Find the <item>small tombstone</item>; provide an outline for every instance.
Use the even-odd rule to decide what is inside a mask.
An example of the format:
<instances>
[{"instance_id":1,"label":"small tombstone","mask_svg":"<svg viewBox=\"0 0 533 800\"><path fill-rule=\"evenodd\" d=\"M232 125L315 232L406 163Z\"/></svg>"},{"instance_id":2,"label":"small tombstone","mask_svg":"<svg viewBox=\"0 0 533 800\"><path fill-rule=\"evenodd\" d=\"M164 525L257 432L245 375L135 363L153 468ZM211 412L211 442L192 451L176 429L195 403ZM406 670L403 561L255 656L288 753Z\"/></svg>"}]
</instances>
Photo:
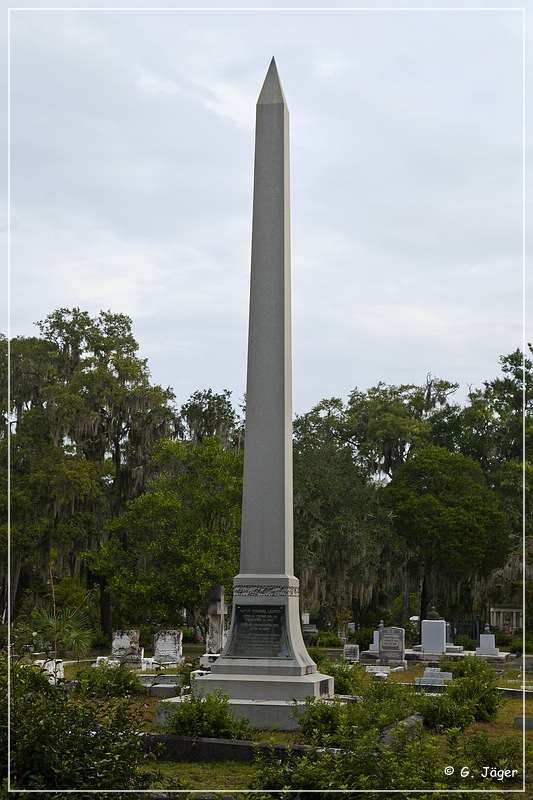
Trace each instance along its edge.
<instances>
[{"instance_id":1,"label":"small tombstone","mask_svg":"<svg viewBox=\"0 0 533 800\"><path fill-rule=\"evenodd\" d=\"M53 659L39 659L34 661L34 663L44 669L48 674L48 679L49 683L56 685L59 679L64 679L64 670L63 661L60 659L51 658Z\"/></svg>"},{"instance_id":2,"label":"small tombstone","mask_svg":"<svg viewBox=\"0 0 533 800\"><path fill-rule=\"evenodd\" d=\"M380 631L384 626L383 620L380 620L378 627L378 629L374 631L373 636L373 642L369 646L369 651L372 652L379 653L379 635Z\"/></svg>"},{"instance_id":3,"label":"small tombstone","mask_svg":"<svg viewBox=\"0 0 533 800\"><path fill-rule=\"evenodd\" d=\"M359 661L359 645L353 644L344 644L343 651L343 656L344 660L350 663L354 663Z\"/></svg>"},{"instance_id":4,"label":"small tombstone","mask_svg":"<svg viewBox=\"0 0 533 800\"><path fill-rule=\"evenodd\" d=\"M488 625L486 625L483 634L480 634L480 645L476 649L476 655L481 656L499 656L500 654L499 648L496 647L495 642L495 635L490 633L490 629Z\"/></svg>"},{"instance_id":5,"label":"small tombstone","mask_svg":"<svg viewBox=\"0 0 533 800\"><path fill-rule=\"evenodd\" d=\"M309 625L310 615L308 611L302 611L301 616L301 620L302 626Z\"/></svg>"},{"instance_id":6,"label":"small tombstone","mask_svg":"<svg viewBox=\"0 0 533 800\"><path fill-rule=\"evenodd\" d=\"M349 622L347 625L347 631L350 635L350 633L355 633L356 629L356 624L353 622Z\"/></svg>"},{"instance_id":7,"label":"small tombstone","mask_svg":"<svg viewBox=\"0 0 533 800\"><path fill-rule=\"evenodd\" d=\"M158 663L177 663L182 661L182 646L183 630L162 630L153 635L153 651L154 653L153 660Z\"/></svg>"},{"instance_id":8,"label":"small tombstone","mask_svg":"<svg viewBox=\"0 0 533 800\"><path fill-rule=\"evenodd\" d=\"M379 660L382 662L395 661L399 661L403 662L405 657L405 632L403 628L397 627L384 627L379 630Z\"/></svg>"},{"instance_id":9,"label":"small tombstone","mask_svg":"<svg viewBox=\"0 0 533 800\"><path fill-rule=\"evenodd\" d=\"M132 665L141 665L142 659L144 655L144 649L139 646L139 638L140 634L139 630L118 630L113 632L112 647L112 658L118 659Z\"/></svg>"},{"instance_id":10,"label":"small tombstone","mask_svg":"<svg viewBox=\"0 0 533 800\"><path fill-rule=\"evenodd\" d=\"M366 673L371 674L375 677L379 679L387 678L390 673L390 666L382 665L380 666L370 665L366 667Z\"/></svg>"}]
</instances>

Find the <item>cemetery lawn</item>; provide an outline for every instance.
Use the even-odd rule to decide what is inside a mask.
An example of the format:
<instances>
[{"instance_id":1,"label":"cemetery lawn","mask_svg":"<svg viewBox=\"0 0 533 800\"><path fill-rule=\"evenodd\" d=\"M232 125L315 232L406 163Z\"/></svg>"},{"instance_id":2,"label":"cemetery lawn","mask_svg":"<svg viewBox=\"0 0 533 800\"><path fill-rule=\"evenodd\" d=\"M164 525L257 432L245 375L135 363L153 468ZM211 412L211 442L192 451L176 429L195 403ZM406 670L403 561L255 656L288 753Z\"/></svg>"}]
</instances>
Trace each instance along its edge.
<instances>
[{"instance_id":1,"label":"cemetery lawn","mask_svg":"<svg viewBox=\"0 0 533 800\"><path fill-rule=\"evenodd\" d=\"M170 782L174 779L179 779L181 785L192 790L220 789L225 790L241 790L248 789L256 776L256 768L253 763L228 761L213 763L190 762L182 761L178 762L158 760L157 762L150 762L147 768L150 772L155 768L161 773L161 777Z\"/></svg>"}]
</instances>

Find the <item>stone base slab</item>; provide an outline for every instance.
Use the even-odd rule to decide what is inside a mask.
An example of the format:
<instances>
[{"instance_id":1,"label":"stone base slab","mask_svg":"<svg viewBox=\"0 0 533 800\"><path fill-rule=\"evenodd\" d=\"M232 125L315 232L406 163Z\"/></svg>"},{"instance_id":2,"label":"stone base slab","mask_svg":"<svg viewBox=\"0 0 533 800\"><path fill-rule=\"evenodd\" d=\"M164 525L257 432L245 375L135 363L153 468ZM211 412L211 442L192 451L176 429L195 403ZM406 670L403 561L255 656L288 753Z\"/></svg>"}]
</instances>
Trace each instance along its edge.
<instances>
[{"instance_id":1,"label":"stone base slab","mask_svg":"<svg viewBox=\"0 0 533 800\"><path fill-rule=\"evenodd\" d=\"M287 731L300 729L297 720L293 715L295 708L305 709L305 701L300 701L296 703L286 700L264 700L242 699L230 699L229 702L235 716L247 719L252 725L261 729L274 729ZM164 726L167 716L183 698L175 697L159 702L156 711L156 722L158 726Z\"/></svg>"},{"instance_id":2,"label":"stone base slab","mask_svg":"<svg viewBox=\"0 0 533 800\"><path fill-rule=\"evenodd\" d=\"M294 700L303 701L309 696L320 698L334 695L334 682L333 677L317 672L308 675L298 676L285 675L215 674L200 676L194 681L194 689L197 694L201 690L209 692L219 689L230 698L230 704L235 699L241 700L264 701L286 701L290 703Z\"/></svg>"}]
</instances>

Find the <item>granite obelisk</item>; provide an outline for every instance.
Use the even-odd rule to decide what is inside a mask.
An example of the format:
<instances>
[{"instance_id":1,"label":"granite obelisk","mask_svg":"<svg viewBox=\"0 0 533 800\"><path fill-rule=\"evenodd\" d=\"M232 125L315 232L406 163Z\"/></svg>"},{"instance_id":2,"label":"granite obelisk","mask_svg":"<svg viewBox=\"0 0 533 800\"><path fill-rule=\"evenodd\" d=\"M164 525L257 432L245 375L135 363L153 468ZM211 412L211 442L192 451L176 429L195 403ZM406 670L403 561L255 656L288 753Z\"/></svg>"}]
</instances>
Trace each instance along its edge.
<instances>
[{"instance_id":1,"label":"granite obelisk","mask_svg":"<svg viewBox=\"0 0 533 800\"><path fill-rule=\"evenodd\" d=\"M292 396L289 180L289 113L273 58L257 102L255 149L249 330L240 573L235 577L232 624L224 650L212 667L212 674L197 678L197 686L209 691L219 687L228 695L234 711L262 727L274 725L284 728L297 727L290 714L293 700L303 702L306 696L325 696L333 693L333 678L319 673L304 644L300 626L298 581L293 572Z\"/></svg>"}]
</instances>

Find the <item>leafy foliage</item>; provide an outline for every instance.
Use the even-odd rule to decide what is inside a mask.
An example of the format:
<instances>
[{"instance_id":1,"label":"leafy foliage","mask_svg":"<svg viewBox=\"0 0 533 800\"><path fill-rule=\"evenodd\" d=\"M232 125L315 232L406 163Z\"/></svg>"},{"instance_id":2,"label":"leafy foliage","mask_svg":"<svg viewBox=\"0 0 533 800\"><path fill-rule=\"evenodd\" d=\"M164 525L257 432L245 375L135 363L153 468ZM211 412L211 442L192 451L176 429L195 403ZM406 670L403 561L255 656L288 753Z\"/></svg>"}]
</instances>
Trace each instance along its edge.
<instances>
[{"instance_id":1,"label":"leafy foliage","mask_svg":"<svg viewBox=\"0 0 533 800\"><path fill-rule=\"evenodd\" d=\"M338 698L328 699L306 698L304 710L294 709L301 729L311 742L321 745L341 746L346 737L361 731L372 729L379 731L389 725L400 721L410 715L417 707L417 699L412 687L404 686L393 682L363 679L357 669L348 671L340 664L339 678L346 680L345 686L351 690L346 694L355 694L361 698L357 703L343 705ZM336 683L335 692L339 691Z\"/></svg>"},{"instance_id":2,"label":"leafy foliage","mask_svg":"<svg viewBox=\"0 0 533 800\"><path fill-rule=\"evenodd\" d=\"M449 587L451 582L455 587L458 581L478 576L486 576L494 569L502 564L510 549L510 541L504 518L494 494L487 484L481 468L474 460L459 453L452 453L441 447L427 446L414 454L407 463L397 468L393 479L387 488L393 511L396 531L404 540L410 554L411 569L417 571L423 582L420 617L425 619L429 589L434 594L440 589Z\"/></svg>"},{"instance_id":3,"label":"leafy foliage","mask_svg":"<svg viewBox=\"0 0 533 800\"><path fill-rule=\"evenodd\" d=\"M20 662L11 664L11 772L12 788L29 790L86 789L134 789L147 787L147 779L140 776L137 766L144 760L139 733L140 719L125 700L81 700L51 686L43 673L30 665ZM6 753L7 719L7 703L2 702L1 748L2 754ZM7 660L3 659L0 666L2 699L7 701ZM7 762L3 754L2 771L6 774Z\"/></svg>"},{"instance_id":4,"label":"leafy foliage","mask_svg":"<svg viewBox=\"0 0 533 800\"><path fill-rule=\"evenodd\" d=\"M469 703L474 707L474 720L483 722L495 720L498 709L504 701L503 695L495 690L498 684L498 674L490 664L474 656L467 656L453 663L453 678L446 691L451 700L459 705Z\"/></svg>"},{"instance_id":5,"label":"leafy foliage","mask_svg":"<svg viewBox=\"0 0 533 800\"><path fill-rule=\"evenodd\" d=\"M323 648L331 647L335 648L342 647L342 643L338 636L332 631L324 630L310 636L309 641L310 646L315 647L325 647Z\"/></svg>"},{"instance_id":6,"label":"leafy foliage","mask_svg":"<svg viewBox=\"0 0 533 800\"><path fill-rule=\"evenodd\" d=\"M454 795L462 800L468 798L473 787L489 790L502 787L498 782L486 778L473 782L470 773L462 778L459 768L450 778L444 773L443 764L455 763L474 768L474 761L450 761L459 752L456 744L449 747L449 753L436 737L428 735L420 726L410 740L406 727L400 725L390 745L383 745L375 728L346 731L342 749L335 750L316 747L304 756L291 754L286 761L280 761L273 750L265 756L257 755L258 775L254 785L268 791L291 790L295 798L305 798L308 791L333 790L337 796L358 797L357 790L364 792L361 797L379 799L386 790L405 792L410 798L409 790L419 792L415 795L422 800L435 800L444 789L465 790ZM521 784L506 782L506 787L517 788ZM520 767L520 762L514 762L513 766Z\"/></svg>"},{"instance_id":7,"label":"leafy foliage","mask_svg":"<svg viewBox=\"0 0 533 800\"><path fill-rule=\"evenodd\" d=\"M77 658L83 657L90 648L93 636L89 621L84 613L78 609L70 609L60 610L55 612L40 608L33 611L28 625L14 631L14 640L16 649L29 645L36 650L47 652L53 650L59 653L71 652Z\"/></svg>"},{"instance_id":8,"label":"leafy foliage","mask_svg":"<svg viewBox=\"0 0 533 800\"><path fill-rule=\"evenodd\" d=\"M121 698L144 694L145 690L137 675L124 664L104 663L89 670L84 670L77 673L76 678L78 682L77 694L82 697L109 698Z\"/></svg>"},{"instance_id":9,"label":"leafy foliage","mask_svg":"<svg viewBox=\"0 0 533 800\"><path fill-rule=\"evenodd\" d=\"M166 728L167 732L184 736L211 737L226 739L245 739L250 737L251 729L247 720L236 718L233 713L227 697L219 689L212 693L201 691L198 695L192 694L183 696L180 703L167 717Z\"/></svg>"},{"instance_id":10,"label":"leafy foliage","mask_svg":"<svg viewBox=\"0 0 533 800\"><path fill-rule=\"evenodd\" d=\"M152 465L156 473L149 483L145 493L129 503L126 512L108 524L110 539L99 551L88 554L87 559L93 569L106 576L110 590L133 622L147 618L180 624L181 620L180 610L185 607L192 613L203 606L206 593L212 585L223 584L229 591L238 568L240 511L242 484L242 453L224 449L218 438L206 438L201 445L166 440L155 450Z\"/></svg>"}]
</instances>

